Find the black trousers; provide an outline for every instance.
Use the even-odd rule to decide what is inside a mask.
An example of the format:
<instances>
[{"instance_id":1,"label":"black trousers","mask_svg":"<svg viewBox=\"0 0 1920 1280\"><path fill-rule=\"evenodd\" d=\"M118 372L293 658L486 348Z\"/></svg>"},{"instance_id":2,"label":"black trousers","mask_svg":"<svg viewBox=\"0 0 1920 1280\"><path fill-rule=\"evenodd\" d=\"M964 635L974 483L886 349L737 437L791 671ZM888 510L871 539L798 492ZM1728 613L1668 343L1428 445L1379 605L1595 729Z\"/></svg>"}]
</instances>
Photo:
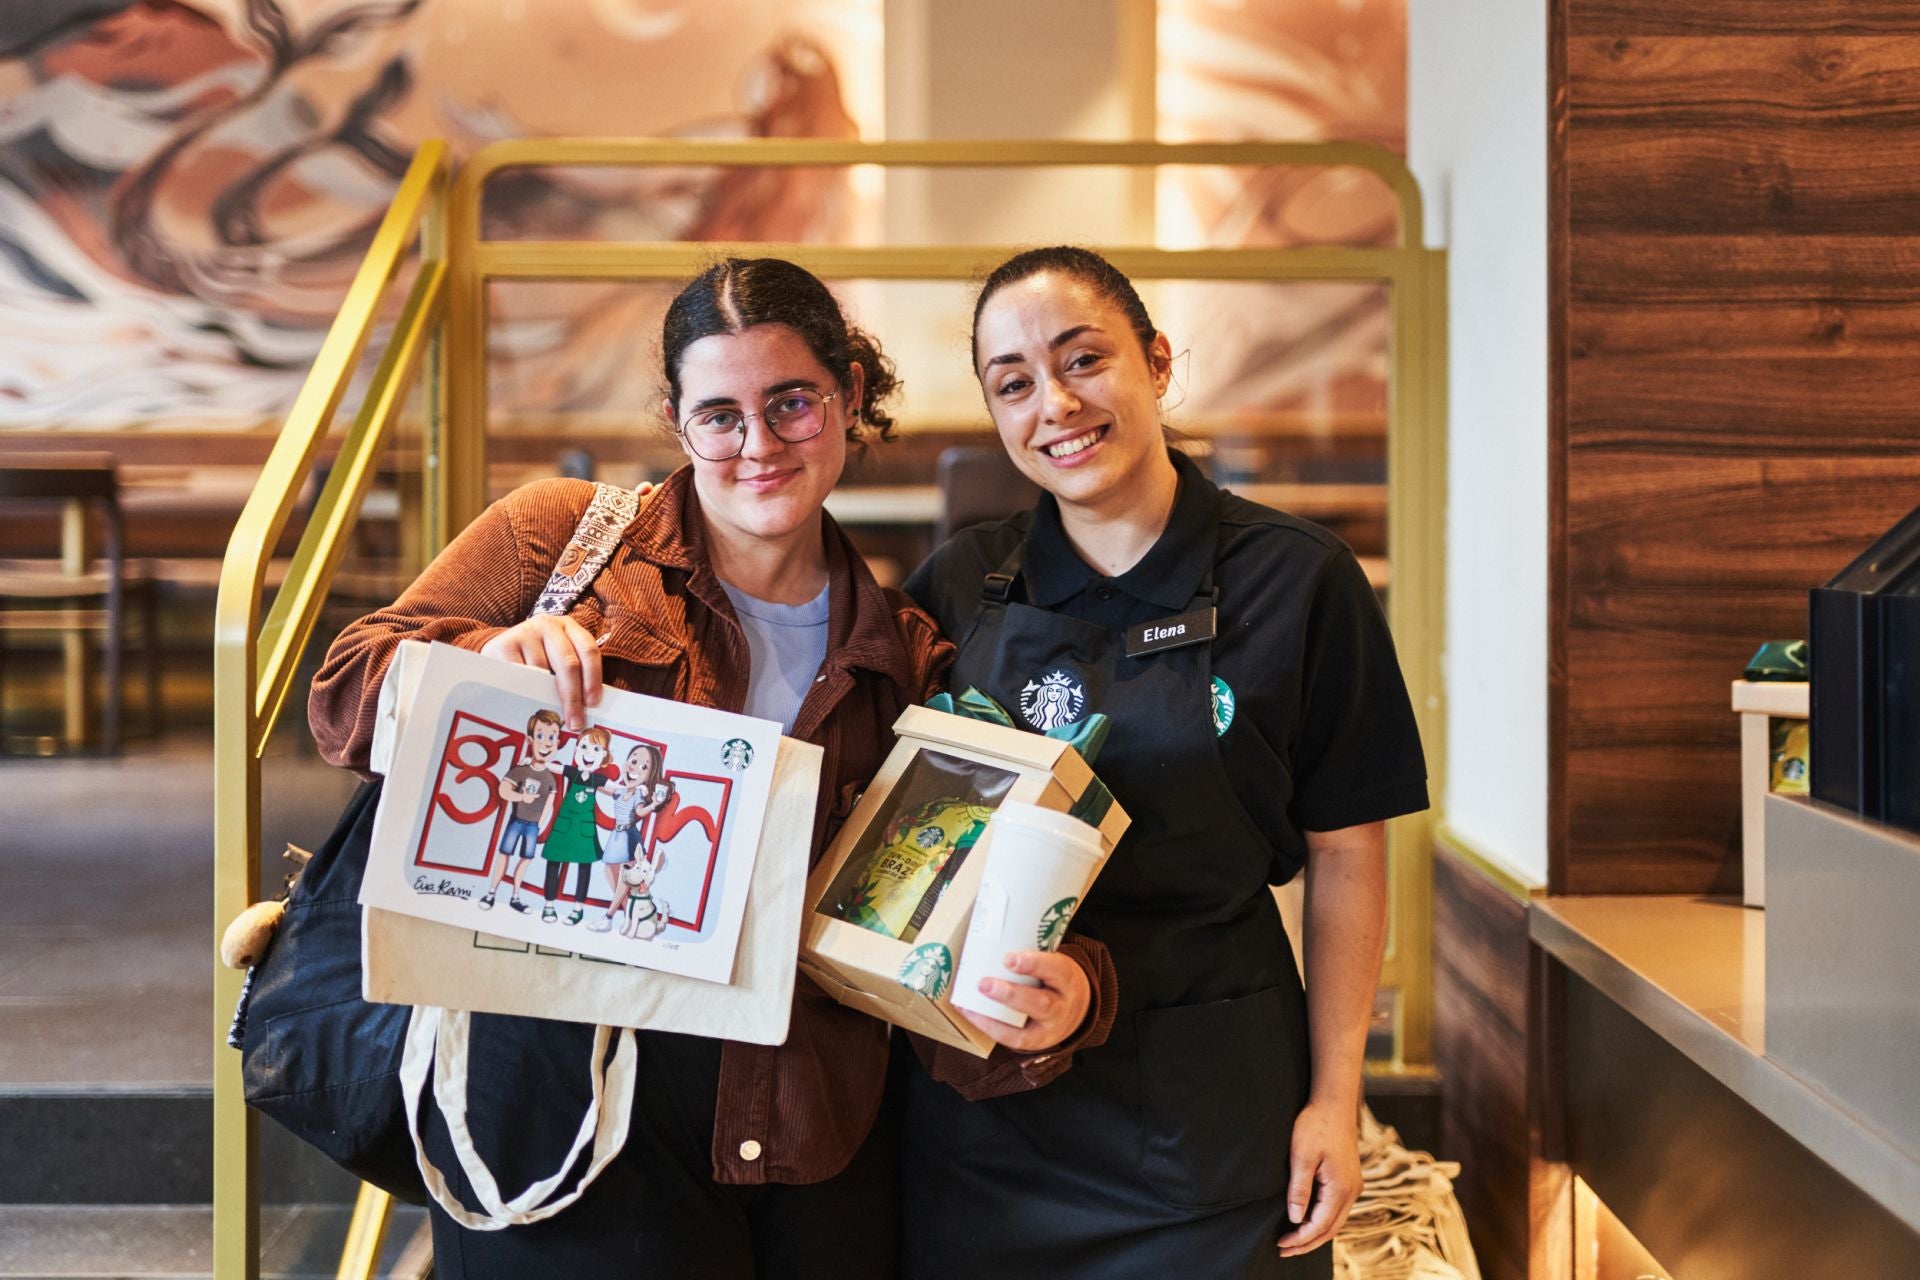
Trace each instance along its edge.
<instances>
[{"instance_id":1,"label":"black trousers","mask_svg":"<svg viewBox=\"0 0 1920 1280\"><path fill-rule=\"evenodd\" d=\"M574 897L584 908L589 881L589 873L594 863L576 863L548 862L546 866L544 896L547 902L552 903L563 890L566 870L570 865L578 868Z\"/></svg>"},{"instance_id":2,"label":"black trousers","mask_svg":"<svg viewBox=\"0 0 1920 1280\"><path fill-rule=\"evenodd\" d=\"M897 1216L893 1119L886 1110L847 1170L819 1184L734 1186L714 1182L710 1156L720 1041L641 1032L632 1125L626 1145L576 1203L544 1222L493 1232L466 1231L434 1204L430 1206L436 1276L444 1280L537 1280L541 1277L634 1277L638 1280L890 1280L896 1271ZM517 1108L518 1121L493 1119L481 1133L483 1101L477 1092L470 1097L477 1145L508 1196L553 1167L582 1114L574 1109L570 1124L533 1106ZM517 1127L538 1122L543 1140L562 1132L544 1168L503 1169L494 1151ZM466 1204L475 1204L441 1127L435 1122L427 1127L428 1150ZM587 1052L575 1041L581 1063Z\"/></svg>"}]
</instances>

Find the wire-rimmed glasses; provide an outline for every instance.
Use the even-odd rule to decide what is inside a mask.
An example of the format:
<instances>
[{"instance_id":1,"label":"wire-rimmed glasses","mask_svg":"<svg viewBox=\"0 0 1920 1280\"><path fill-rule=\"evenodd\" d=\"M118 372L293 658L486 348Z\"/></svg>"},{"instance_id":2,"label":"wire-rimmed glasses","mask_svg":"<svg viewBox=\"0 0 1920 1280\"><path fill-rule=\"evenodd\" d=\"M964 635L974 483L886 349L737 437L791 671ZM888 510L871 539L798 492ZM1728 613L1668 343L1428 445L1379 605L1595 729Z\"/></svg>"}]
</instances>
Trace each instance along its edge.
<instances>
[{"instance_id":1,"label":"wire-rimmed glasses","mask_svg":"<svg viewBox=\"0 0 1920 1280\"><path fill-rule=\"evenodd\" d=\"M818 436L826 425L826 404L839 393L821 393L807 388L796 388L774 394L756 415L727 405L702 410L688 416L676 429L691 450L702 459L716 462L736 458L744 449L748 421L758 416L774 436L787 443L800 443Z\"/></svg>"}]
</instances>

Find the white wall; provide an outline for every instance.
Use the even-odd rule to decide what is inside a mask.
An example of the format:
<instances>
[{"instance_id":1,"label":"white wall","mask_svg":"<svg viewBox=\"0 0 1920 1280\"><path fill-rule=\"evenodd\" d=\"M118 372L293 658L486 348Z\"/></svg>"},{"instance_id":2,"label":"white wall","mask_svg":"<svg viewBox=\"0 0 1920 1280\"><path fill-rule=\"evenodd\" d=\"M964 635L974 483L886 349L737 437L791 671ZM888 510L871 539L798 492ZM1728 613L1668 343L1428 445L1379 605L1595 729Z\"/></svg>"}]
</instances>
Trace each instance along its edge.
<instances>
[{"instance_id":1,"label":"white wall","mask_svg":"<svg viewBox=\"0 0 1920 1280\"><path fill-rule=\"evenodd\" d=\"M1546 881L1547 804L1547 417L1546 8L1539 0L1409 0L1409 154L1427 199L1429 241L1450 248L1450 476L1446 668L1449 713L1446 821L1469 846L1533 883Z\"/></svg>"},{"instance_id":2,"label":"white wall","mask_svg":"<svg viewBox=\"0 0 1920 1280\"><path fill-rule=\"evenodd\" d=\"M1132 0L885 0L886 135L893 140L1121 139L1133 136L1142 115L1151 120L1152 80L1128 74L1152 31L1152 4ZM1033 244L1151 241L1151 178L1118 170L1041 168L1026 170L892 170L886 177L886 238L893 244ZM973 287L969 284L936 287L918 284L865 287L859 296L862 318L884 336L905 380L908 418L986 425L985 413L967 355ZM973 265L982 279L997 260L984 252Z\"/></svg>"}]
</instances>

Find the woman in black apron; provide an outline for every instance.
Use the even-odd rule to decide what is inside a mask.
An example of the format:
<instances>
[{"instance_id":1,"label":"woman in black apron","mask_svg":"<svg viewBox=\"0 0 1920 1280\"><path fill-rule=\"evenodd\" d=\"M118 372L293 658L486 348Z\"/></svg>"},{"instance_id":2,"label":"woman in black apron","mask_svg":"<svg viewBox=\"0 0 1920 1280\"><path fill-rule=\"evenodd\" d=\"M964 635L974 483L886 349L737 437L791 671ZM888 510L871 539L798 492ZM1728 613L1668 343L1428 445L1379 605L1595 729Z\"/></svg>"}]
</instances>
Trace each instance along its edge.
<instances>
[{"instance_id":1,"label":"woman in black apron","mask_svg":"<svg viewBox=\"0 0 1920 1280\"><path fill-rule=\"evenodd\" d=\"M1357 1127L1363 1049L1385 929L1384 820L1426 807L1424 764L1412 713L1380 609L1352 552L1324 529L1222 492L1163 440L1157 404L1169 381L1170 351L1129 282L1097 254L1065 248L1024 252L990 275L975 310L975 368L1001 439L1016 464L1046 491L1032 512L956 535L906 585L960 645L951 688L976 687L1027 722L1105 712L1114 723L1096 766L1133 823L1074 920L1074 935L1108 950L1118 990L1091 991L1082 965L1021 959L1046 985L1032 995L996 984L986 993L1041 1015L1024 1031L978 1018L1008 1049L1070 1052L1070 1068L1030 1091L976 1101L963 1099L965 1066L930 1048L895 1069L904 1127L902 1231L905 1280L1047 1277L1305 1277L1331 1274L1329 1242L1359 1191ZM1306 868L1309 990L1304 989L1269 888Z\"/></svg>"}]
</instances>

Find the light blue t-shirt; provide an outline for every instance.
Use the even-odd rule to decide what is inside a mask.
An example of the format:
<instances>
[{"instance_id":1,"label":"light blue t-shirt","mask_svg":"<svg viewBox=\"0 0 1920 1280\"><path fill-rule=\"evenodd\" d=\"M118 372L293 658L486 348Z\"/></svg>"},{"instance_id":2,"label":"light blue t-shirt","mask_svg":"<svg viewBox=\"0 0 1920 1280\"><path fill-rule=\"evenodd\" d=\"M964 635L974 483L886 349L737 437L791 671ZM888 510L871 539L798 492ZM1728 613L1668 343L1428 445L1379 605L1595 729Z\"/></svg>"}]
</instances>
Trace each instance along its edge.
<instances>
[{"instance_id":1,"label":"light blue t-shirt","mask_svg":"<svg viewBox=\"0 0 1920 1280\"><path fill-rule=\"evenodd\" d=\"M781 723L785 732L791 733L800 706L824 659L828 645L829 596L827 587L806 604L790 605L762 601L723 583L748 640L751 664L744 714Z\"/></svg>"}]
</instances>

